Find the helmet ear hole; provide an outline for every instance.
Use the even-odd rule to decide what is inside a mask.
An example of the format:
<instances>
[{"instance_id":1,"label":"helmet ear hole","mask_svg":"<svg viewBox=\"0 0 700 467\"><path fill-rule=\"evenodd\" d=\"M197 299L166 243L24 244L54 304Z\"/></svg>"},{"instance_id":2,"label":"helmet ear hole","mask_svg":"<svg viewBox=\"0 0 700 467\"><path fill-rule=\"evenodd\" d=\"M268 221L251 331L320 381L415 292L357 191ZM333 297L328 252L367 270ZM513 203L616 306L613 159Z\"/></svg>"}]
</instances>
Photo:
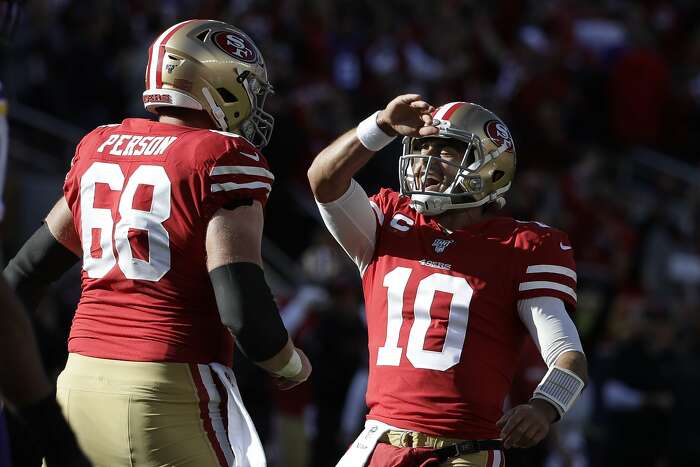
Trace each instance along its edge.
<instances>
[{"instance_id":1,"label":"helmet ear hole","mask_svg":"<svg viewBox=\"0 0 700 467\"><path fill-rule=\"evenodd\" d=\"M222 88L217 88L217 91L221 96L225 103L234 103L238 101L238 99L229 91L225 88L221 87Z\"/></svg>"},{"instance_id":2,"label":"helmet ear hole","mask_svg":"<svg viewBox=\"0 0 700 467\"><path fill-rule=\"evenodd\" d=\"M500 170L495 170L493 173L492 178L492 182L494 183L501 179L504 175L506 173Z\"/></svg>"},{"instance_id":3,"label":"helmet ear hole","mask_svg":"<svg viewBox=\"0 0 700 467\"><path fill-rule=\"evenodd\" d=\"M208 30L205 30L196 35L195 37L203 43L204 43L211 30L210 29L206 29Z\"/></svg>"}]
</instances>

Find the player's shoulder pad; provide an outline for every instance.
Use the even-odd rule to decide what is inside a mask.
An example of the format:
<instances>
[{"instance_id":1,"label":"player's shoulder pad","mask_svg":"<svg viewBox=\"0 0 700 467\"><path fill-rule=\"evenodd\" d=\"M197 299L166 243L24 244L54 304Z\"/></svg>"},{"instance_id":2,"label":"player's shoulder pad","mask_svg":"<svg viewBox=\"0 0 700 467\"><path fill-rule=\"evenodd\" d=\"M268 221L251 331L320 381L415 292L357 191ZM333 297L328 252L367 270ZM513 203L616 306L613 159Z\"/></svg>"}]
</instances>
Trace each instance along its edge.
<instances>
[{"instance_id":1,"label":"player's shoulder pad","mask_svg":"<svg viewBox=\"0 0 700 467\"><path fill-rule=\"evenodd\" d=\"M78 143L77 147L88 147L92 142L96 146L102 142L103 134L109 132L115 128L120 126L120 123L114 123L112 124L108 124L100 125L85 134Z\"/></svg>"},{"instance_id":2,"label":"player's shoulder pad","mask_svg":"<svg viewBox=\"0 0 700 467\"><path fill-rule=\"evenodd\" d=\"M85 135L82 140L84 140L91 136L97 136L110 131L116 127L118 127L122 124L118 123L113 123L107 124L100 125L96 127Z\"/></svg>"},{"instance_id":3,"label":"player's shoulder pad","mask_svg":"<svg viewBox=\"0 0 700 467\"><path fill-rule=\"evenodd\" d=\"M375 209L382 213L382 216L396 211L400 209L402 198L398 192L388 188L381 188L378 193L370 197L370 202ZM410 198L406 199L410 202Z\"/></svg>"},{"instance_id":4,"label":"player's shoulder pad","mask_svg":"<svg viewBox=\"0 0 700 467\"><path fill-rule=\"evenodd\" d=\"M233 164L238 165L267 166L267 161L260 151L245 138L234 133L207 129L202 129L188 134L187 140L192 149L193 162L204 167L225 163L229 165Z\"/></svg>"},{"instance_id":5,"label":"player's shoulder pad","mask_svg":"<svg viewBox=\"0 0 700 467\"><path fill-rule=\"evenodd\" d=\"M568 237L566 233L558 229L537 221L525 221L515 220L515 247L522 250L533 251L548 245L556 245L563 251L570 250L571 246Z\"/></svg>"}]
</instances>

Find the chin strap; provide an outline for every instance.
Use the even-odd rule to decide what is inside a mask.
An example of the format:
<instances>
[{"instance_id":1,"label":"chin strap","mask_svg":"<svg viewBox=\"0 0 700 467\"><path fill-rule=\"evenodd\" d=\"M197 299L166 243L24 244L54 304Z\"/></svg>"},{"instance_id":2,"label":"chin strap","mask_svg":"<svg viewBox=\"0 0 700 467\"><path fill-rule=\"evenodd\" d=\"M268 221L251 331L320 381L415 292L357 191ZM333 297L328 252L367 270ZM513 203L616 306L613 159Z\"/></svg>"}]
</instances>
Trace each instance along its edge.
<instances>
[{"instance_id":1,"label":"chin strap","mask_svg":"<svg viewBox=\"0 0 700 467\"><path fill-rule=\"evenodd\" d=\"M224 111L217 105L212 96L208 88L202 87L202 92L210 107L212 111L212 114L219 126L222 131L228 131L228 125L226 121L226 117Z\"/></svg>"}]
</instances>

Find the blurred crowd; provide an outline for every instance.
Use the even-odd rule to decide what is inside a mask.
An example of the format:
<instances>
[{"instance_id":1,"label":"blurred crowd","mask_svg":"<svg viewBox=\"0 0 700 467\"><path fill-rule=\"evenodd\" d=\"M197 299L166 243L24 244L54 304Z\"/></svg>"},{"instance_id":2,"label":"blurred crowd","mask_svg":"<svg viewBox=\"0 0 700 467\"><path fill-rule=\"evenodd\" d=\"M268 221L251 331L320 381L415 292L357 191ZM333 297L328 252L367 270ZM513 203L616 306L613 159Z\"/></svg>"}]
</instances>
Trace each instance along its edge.
<instances>
[{"instance_id":1,"label":"blurred crowd","mask_svg":"<svg viewBox=\"0 0 700 467\"><path fill-rule=\"evenodd\" d=\"M334 463L362 424L367 353L360 286L356 270L321 227L304 174L315 154L335 137L398 94L416 91L435 104L456 100L476 101L496 112L509 126L516 142L519 168L503 214L547 223L569 233L578 261L578 309L575 316L591 367L592 383L570 417L558 426L540 453L514 455L507 465L592 467L659 466L682 467L696 465L700 454L700 397L700 168L695 144L700 127L700 2L693 0L447 0L439 2L384 0L165 0L161 1L37 0L26 3L26 15L10 49L2 51L1 78L9 97L12 138L11 167L33 179L32 159L38 152L60 160L51 170L57 191L75 142L40 137L27 121L13 121L12 101L86 130L130 116L146 116L141 100L147 48L161 30L183 18L217 18L239 26L254 38L266 59L277 94L267 101L277 126L265 151L277 180L266 213L266 236L304 272L288 279L294 285L277 294L286 322L315 364L313 380L288 395L276 394L258 371L238 359L243 391L276 465L326 467ZM65 279L36 317L48 363L58 368L65 357L65 338L77 293L77 272ZM395 142L363 169L359 180L371 195L381 186L397 186L396 167L401 143ZM10 255L30 232L18 232L22 187L9 183L5 253ZM544 367L536 356L525 363L512 397L528 393Z\"/></svg>"}]
</instances>

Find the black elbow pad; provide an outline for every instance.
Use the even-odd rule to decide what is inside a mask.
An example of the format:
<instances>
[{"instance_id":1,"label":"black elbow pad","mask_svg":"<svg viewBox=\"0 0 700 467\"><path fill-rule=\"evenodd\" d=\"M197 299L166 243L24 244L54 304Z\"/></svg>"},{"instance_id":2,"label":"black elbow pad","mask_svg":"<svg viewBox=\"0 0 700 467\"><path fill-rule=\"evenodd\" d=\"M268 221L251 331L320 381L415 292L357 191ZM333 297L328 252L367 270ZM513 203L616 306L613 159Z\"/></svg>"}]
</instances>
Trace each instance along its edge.
<instances>
[{"instance_id":1,"label":"black elbow pad","mask_svg":"<svg viewBox=\"0 0 700 467\"><path fill-rule=\"evenodd\" d=\"M219 313L223 324L227 326L235 336L238 345L246 356L254 361L262 361L273 357L286 345L288 334L280 316L272 294L266 282L262 268L255 263L237 262L218 267L209 273L214 290Z\"/></svg>"},{"instance_id":2,"label":"black elbow pad","mask_svg":"<svg viewBox=\"0 0 700 467\"><path fill-rule=\"evenodd\" d=\"M56 280L67 270L80 259L62 244L56 240L45 223L28 239L16 255L8 264L4 270L3 275L11 287L29 309L34 309L42 297L45 287Z\"/></svg>"}]
</instances>

